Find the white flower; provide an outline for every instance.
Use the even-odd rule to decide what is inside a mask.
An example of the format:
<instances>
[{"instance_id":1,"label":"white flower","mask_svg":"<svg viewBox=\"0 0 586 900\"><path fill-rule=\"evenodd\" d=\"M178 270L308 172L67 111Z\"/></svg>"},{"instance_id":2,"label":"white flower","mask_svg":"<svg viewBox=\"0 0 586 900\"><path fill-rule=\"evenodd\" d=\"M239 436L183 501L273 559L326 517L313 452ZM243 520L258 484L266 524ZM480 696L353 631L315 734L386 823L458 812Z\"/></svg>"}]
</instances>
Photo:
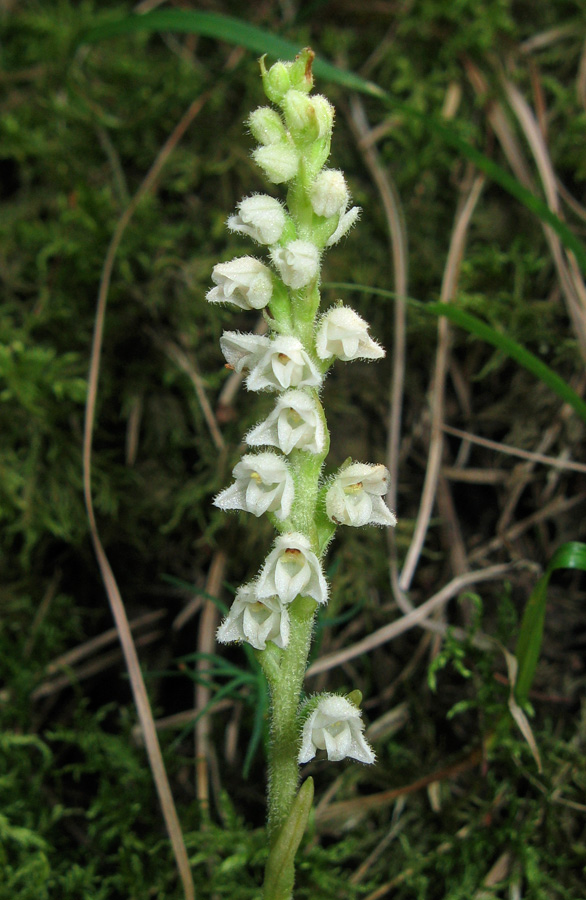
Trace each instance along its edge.
<instances>
[{"instance_id":1,"label":"white flower","mask_svg":"<svg viewBox=\"0 0 586 900\"><path fill-rule=\"evenodd\" d=\"M299 163L299 156L294 146L287 141L278 141L280 142L258 147L252 154L254 160L264 171L268 180L275 184L280 184L292 180L297 174Z\"/></svg>"},{"instance_id":2,"label":"white flower","mask_svg":"<svg viewBox=\"0 0 586 900\"><path fill-rule=\"evenodd\" d=\"M296 240L283 247L274 249L271 254L272 260L279 272L284 283L295 291L309 284L317 276L319 269L319 252L316 246L308 241Z\"/></svg>"},{"instance_id":3,"label":"white flower","mask_svg":"<svg viewBox=\"0 0 586 900\"><path fill-rule=\"evenodd\" d=\"M280 238L286 223L286 215L281 203L268 195L258 194L242 200L238 206L238 214L228 217L227 226L231 231L246 234L258 243L266 245L276 243Z\"/></svg>"},{"instance_id":4,"label":"white flower","mask_svg":"<svg viewBox=\"0 0 586 900\"><path fill-rule=\"evenodd\" d=\"M339 471L326 494L326 510L330 519L336 523L358 527L368 524L374 524L396 526L396 518L386 505L383 498L388 489L389 479L389 471L382 465L373 465L358 463L353 463Z\"/></svg>"},{"instance_id":5,"label":"white flower","mask_svg":"<svg viewBox=\"0 0 586 900\"><path fill-rule=\"evenodd\" d=\"M356 222L361 212L361 207L352 207L351 209L341 215L336 229L327 241L325 246L330 247L336 244L353 226Z\"/></svg>"},{"instance_id":6,"label":"white flower","mask_svg":"<svg viewBox=\"0 0 586 900\"><path fill-rule=\"evenodd\" d=\"M324 422L316 400L302 390L291 390L284 393L278 398L275 408L265 421L253 428L245 437L246 442L251 446L269 445L278 447L284 454L289 455L294 448L317 454L324 452L326 441Z\"/></svg>"},{"instance_id":7,"label":"white flower","mask_svg":"<svg viewBox=\"0 0 586 900\"><path fill-rule=\"evenodd\" d=\"M273 512L278 520L283 520L290 514L294 497L294 486L293 479L285 459L270 451L257 454L246 454L233 469L234 483L219 494L213 501L216 506L223 510L238 509L251 513L258 517L266 512Z\"/></svg>"},{"instance_id":8,"label":"white flower","mask_svg":"<svg viewBox=\"0 0 586 900\"><path fill-rule=\"evenodd\" d=\"M298 762L305 763L314 758L318 749L326 750L329 761L339 761L347 757L370 764L375 762L375 754L363 735L364 725L361 718L361 711L344 697L336 695L323 695L306 720L303 727Z\"/></svg>"},{"instance_id":9,"label":"white flower","mask_svg":"<svg viewBox=\"0 0 586 900\"><path fill-rule=\"evenodd\" d=\"M246 370L250 373L245 381L249 390L259 391L264 389L282 391L292 387L318 387L322 380L321 374L297 338L290 336L278 336L272 339L265 336L226 331L221 337L220 346L228 364L239 372Z\"/></svg>"},{"instance_id":10,"label":"white flower","mask_svg":"<svg viewBox=\"0 0 586 900\"><path fill-rule=\"evenodd\" d=\"M312 597L317 603L326 603L328 594L328 588L319 561L311 548L308 538L300 533L285 533L276 539L274 548L266 559L256 584L256 596L261 599L277 595L283 604L291 603L299 595Z\"/></svg>"},{"instance_id":11,"label":"white flower","mask_svg":"<svg viewBox=\"0 0 586 900\"><path fill-rule=\"evenodd\" d=\"M318 174L311 187L310 196L311 205L315 214L328 218L337 214L342 214L346 209L349 198L349 193L343 173L337 170L325 169Z\"/></svg>"},{"instance_id":12,"label":"white flower","mask_svg":"<svg viewBox=\"0 0 586 900\"><path fill-rule=\"evenodd\" d=\"M348 307L340 306L328 311L321 319L316 336L316 351L319 358L323 360L334 356L346 361L358 359L378 359L384 357L385 350L368 336L368 324L356 313Z\"/></svg>"},{"instance_id":13,"label":"white flower","mask_svg":"<svg viewBox=\"0 0 586 900\"><path fill-rule=\"evenodd\" d=\"M239 589L229 612L217 631L217 640L221 643L229 643L235 641L244 641L252 645L255 649L262 650L266 649L266 641L270 640L282 649L288 645L290 628L289 615L286 609L276 596L258 599L254 582Z\"/></svg>"},{"instance_id":14,"label":"white flower","mask_svg":"<svg viewBox=\"0 0 586 900\"><path fill-rule=\"evenodd\" d=\"M230 302L243 309L262 309L270 302L272 294L272 276L270 271L264 264L250 256L235 259L229 262L216 265L212 272L212 280L216 286L207 293L207 300L212 303Z\"/></svg>"}]
</instances>

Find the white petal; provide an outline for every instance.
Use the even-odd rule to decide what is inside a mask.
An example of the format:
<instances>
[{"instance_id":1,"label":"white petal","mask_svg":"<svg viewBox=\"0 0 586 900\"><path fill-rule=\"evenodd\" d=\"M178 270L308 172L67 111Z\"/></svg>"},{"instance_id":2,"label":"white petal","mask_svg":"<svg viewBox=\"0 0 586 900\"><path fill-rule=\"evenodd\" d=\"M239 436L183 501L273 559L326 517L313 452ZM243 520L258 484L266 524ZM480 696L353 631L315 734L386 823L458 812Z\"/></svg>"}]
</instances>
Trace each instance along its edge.
<instances>
[{"instance_id":1,"label":"white petal","mask_svg":"<svg viewBox=\"0 0 586 900\"><path fill-rule=\"evenodd\" d=\"M264 352L259 354L253 366L248 366L251 370L246 383L249 390L276 390L281 391L293 387L316 387L320 385L322 380L322 375L303 347L302 343L297 338L290 336L278 336L264 344Z\"/></svg>"},{"instance_id":2,"label":"white petal","mask_svg":"<svg viewBox=\"0 0 586 900\"><path fill-rule=\"evenodd\" d=\"M299 163L299 155L293 145L287 141L280 141L269 145L261 146L254 151L252 155L255 161L264 171L269 181L275 184L280 184L292 180L297 174Z\"/></svg>"},{"instance_id":3,"label":"white petal","mask_svg":"<svg viewBox=\"0 0 586 900\"><path fill-rule=\"evenodd\" d=\"M368 524L375 524L392 526L396 524L396 518L384 503L383 496L388 491L389 474L385 466L353 463L342 468L335 477L326 494L326 511L331 520L336 523L358 527Z\"/></svg>"},{"instance_id":4,"label":"white petal","mask_svg":"<svg viewBox=\"0 0 586 900\"><path fill-rule=\"evenodd\" d=\"M290 628L289 615L282 603L275 597L258 599L255 583L251 583L240 588L227 616L218 629L217 640L222 643L228 643L236 641L244 641L252 645L255 649L262 650L266 649L266 641L270 640L283 649L288 645Z\"/></svg>"},{"instance_id":5,"label":"white petal","mask_svg":"<svg viewBox=\"0 0 586 900\"><path fill-rule=\"evenodd\" d=\"M326 243L327 248L336 244L353 226L359 218L361 211L360 207L353 207L349 210L341 215L336 229Z\"/></svg>"},{"instance_id":6,"label":"white petal","mask_svg":"<svg viewBox=\"0 0 586 900\"><path fill-rule=\"evenodd\" d=\"M251 369L257 362L259 357L263 355L270 343L270 339L266 336L229 331L225 331L220 339L220 346L227 363L240 373L244 369Z\"/></svg>"},{"instance_id":7,"label":"white petal","mask_svg":"<svg viewBox=\"0 0 586 900\"><path fill-rule=\"evenodd\" d=\"M344 212L348 203L349 193L343 173L337 170L324 169L313 182L310 193L310 201L315 214L327 218Z\"/></svg>"}]
</instances>

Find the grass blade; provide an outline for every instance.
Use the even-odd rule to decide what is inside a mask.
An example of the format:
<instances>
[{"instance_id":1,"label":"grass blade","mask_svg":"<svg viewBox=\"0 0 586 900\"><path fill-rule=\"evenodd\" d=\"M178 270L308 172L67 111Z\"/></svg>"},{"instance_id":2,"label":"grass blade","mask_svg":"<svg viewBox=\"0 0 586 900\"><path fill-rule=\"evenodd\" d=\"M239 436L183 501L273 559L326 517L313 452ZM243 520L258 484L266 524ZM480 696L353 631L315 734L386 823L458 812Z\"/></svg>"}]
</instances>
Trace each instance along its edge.
<instances>
[{"instance_id":1,"label":"grass blade","mask_svg":"<svg viewBox=\"0 0 586 900\"><path fill-rule=\"evenodd\" d=\"M569 569L586 571L586 544L579 542L568 542L556 550L544 574L537 583L526 605L515 652L518 665L518 669L515 687L515 698L520 707L526 703L535 672L541 648L545 616L547 590L551 576L557 569Z\"/></svg>"},{"instance_id":2,"label":"grass blade","mask_svg":"<svg viewBox=\"0 0 586 900\"><path fill-rule=\"evenodd\" d=\"M582 420L586 422L586 404L564 379L531 352L508 336L496 330L479 318L450 304L434 302L427 303L411 298L406 298L409 305L423 312L446 317L455 324L489 343L517 362L546 385L575 410ZM347 283L326 283L323 287L365 292L393 299L397 296L392 291Z\"/></svg>"}]
</instances>

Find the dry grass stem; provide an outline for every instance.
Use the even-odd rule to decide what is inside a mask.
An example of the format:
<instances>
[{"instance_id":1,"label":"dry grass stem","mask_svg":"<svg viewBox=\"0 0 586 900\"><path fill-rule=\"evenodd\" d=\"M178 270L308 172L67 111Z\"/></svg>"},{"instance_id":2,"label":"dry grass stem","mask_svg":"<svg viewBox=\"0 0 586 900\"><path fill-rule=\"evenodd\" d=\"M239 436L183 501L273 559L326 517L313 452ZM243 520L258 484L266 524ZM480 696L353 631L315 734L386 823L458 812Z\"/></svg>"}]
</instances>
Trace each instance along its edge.
<instances>
[{"instance_id":1,"label":"dry grass stem","mask_svg":"<svg viewBox=\"0 0 586 900\"><path fill-rule=\"evenodd\" d=\"M203 714L198 718L195 727L196 796L205 822L209 813L209 794L208 763L213 755L214 749L210 736L211 728L210 714ZM218 608L212 600L206 600L200 619L197 637L197 652L208 657L214 653L216 646L216 632L218 624ZM220 595L227 561L225 553L218 550L213 558L204 590L208 596L216 597ZM195 686L195 709L203 709L211 702L211 689L202 681L198 681ZM197 662L197 674L204 678L208 672L210 663L208 658L200 658Z\"/></svg>"},{"instance_id":2,"label":"dry grass stem","mask_svg":"<svg viewBox=\"0 0 586 900\"><path fill-rule=\"evenodd\" d=\"M116 580L101 542L94 513L91 482L91 463L95 412L106 309L111 278L118 248L125 232L142 199L154 186L166 162L176 146L208 100L211 92L207 92L193 101L163 146L151 168L118 223L106 254L99 288L89 370L83 446L83 473L84 495L92 541L122 647L152 772L186 900L195 900L195 890L182 832L161 753L149 700L123 602Z\"/></svg>"},{"instance_id":3,"label":"dry grass stem","mask_svg":"<svg viewBox=\"0 0 586 900\"><path fill-rule=\"evenodd\" d=\"M435 500L443 450L442 428L444 411L444 396L449 350L449 323L443 316L438 323L438 344L434 374L430 390L431 422L430 442L423 490L413 536L405 560L398 584L402 591L408 591L417 566L424 543ZM469 225L485 181L484 175L476 175L473 179L464 201L458 209L445 268L440 297L440 302L447 303L454 298Z\"/></svg>"},{"instance_id":4,"label":"dry grass stem","mask_svg":"<svg viewBox=\"0 0 586 900\"><path fill-rule=\"evenodd\" d=\"M48 681L45 681L31 693L31 700L36 701L51 696L77 683L94 676L119 663L124 658L121 650L115 650L108 653L103 654L96 659L75 669L69 674L65 674ZM135 638L135 646L149 646L164 636L165 632L161 628Z\"/></svg>"},{"instance_id":5,"label":"dry grass stem","mask_svg":"<svg viewBox=\"0 0 586 900\"><path fill-rule=\"evenodd\" d=\"M543 464L562 471L574 471L586 474L586 464L581 463L559 457L552 457L537 452L524 450L516 447L487 439L448 425L443 424L443 432L497 452L527 460L537 464ZM479 476L481 481L486 481L481 473L491 474L494 470L467 470L478 472L478 476L472 477L466 477L466 471L447 467L443 470L456 480L473 481ZM497 472L499 482L511 473ZM489 477L488 482L493 481Z\"/></svg>"},{"instance_id":6,"label":"dry grass stem","mask_svg":"<svg viewBox=\"0 0 586 900\"><path fill-rule=\"evenodd\" d=\"M436 609L440 608L452 598L471 586L482 582L501 579L512 572L517 565L511 563L492 566L480 571L466 573L453 579L439 591L422 604L401 617L397 620L382 627L352 646L321 658L312 664L308 669L306 675L310 677L344 663L357 656L369 652L418 625L427 626L429 617ZM432 630L438 630L432 626Z\"/></svg>"}]
</instances>

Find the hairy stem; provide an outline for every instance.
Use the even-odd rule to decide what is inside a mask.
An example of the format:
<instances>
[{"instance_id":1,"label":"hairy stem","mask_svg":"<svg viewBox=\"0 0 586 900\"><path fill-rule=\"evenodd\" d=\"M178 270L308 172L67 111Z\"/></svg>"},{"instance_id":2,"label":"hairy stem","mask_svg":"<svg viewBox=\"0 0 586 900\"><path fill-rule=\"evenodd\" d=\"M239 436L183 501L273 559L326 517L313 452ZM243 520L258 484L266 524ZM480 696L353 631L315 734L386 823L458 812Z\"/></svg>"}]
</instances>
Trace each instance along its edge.
<instances>
[{"instance_id":1,"label":"hairy stem","mask_svg":"<svg viewBox=\"0 0 586 900\"><path fill-rule=\"evenodd\" d=\"M299 750L299 727L297 718L300 696L307 663L316 604L311 598L299 597L290 606L291 631L289 648L283 656L277 677L271 677L270 682L272 706L271 741L269 752L269 776L268 819L269 839L272 847L282 825L289 815L297 790L299 774L297 758Z\"/></svg>"}]
</instances>

